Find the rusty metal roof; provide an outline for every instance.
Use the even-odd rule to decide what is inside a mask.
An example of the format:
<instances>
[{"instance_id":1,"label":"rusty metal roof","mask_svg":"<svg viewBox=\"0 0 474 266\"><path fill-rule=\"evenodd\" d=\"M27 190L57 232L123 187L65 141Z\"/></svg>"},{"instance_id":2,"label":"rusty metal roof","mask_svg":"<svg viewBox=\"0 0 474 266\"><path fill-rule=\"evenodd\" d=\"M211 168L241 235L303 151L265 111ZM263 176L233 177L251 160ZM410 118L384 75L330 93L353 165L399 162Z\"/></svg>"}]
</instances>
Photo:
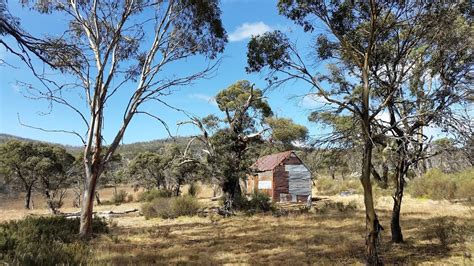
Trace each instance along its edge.
<instances>
[{"instance_id":1,"label":"rusty metal roof","mask_svg":"<svg viewBox=\"0 0 474 266\"><path fill-rule=\"evenodd\" d=\"M291 151L287 151L279 153L269 155L261 157L251 166L251 169L259 172L272 170L276 167L293 153L293 151L289 150Z\"/></svg>"}]
</instances>

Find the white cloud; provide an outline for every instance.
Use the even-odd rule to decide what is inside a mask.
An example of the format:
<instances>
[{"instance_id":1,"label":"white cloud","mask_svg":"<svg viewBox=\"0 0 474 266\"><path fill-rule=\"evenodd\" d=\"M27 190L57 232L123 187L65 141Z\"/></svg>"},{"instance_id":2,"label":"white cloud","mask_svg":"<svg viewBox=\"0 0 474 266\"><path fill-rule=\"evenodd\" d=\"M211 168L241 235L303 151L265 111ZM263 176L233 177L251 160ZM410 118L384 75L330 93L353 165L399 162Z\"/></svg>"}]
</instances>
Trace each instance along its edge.
<instances>
[{"instance_id":1,"label":"white cloud","mask_svg":"<svg viewBox=\"0 0 474 266\"><path fill-rule=\"evenodd\" d=\"M264 33L272 30L272 27L271 27L260 21L261 22L249 23L244 23L238 27L231 33L229 35L229 41L232 42L241 41L256 35L262 34Z\"/></svg>"},{"instance_id":2,"label":"white cloud","mask_svg":"<svg viewBox=\"0 0 474 266\"><path fill-rule=\"evenodd\" d=\"M197 94L189 94L188 97L194 99L201 100L199 101L204 101L212 105L217 106L217 101L216 103L215 97L210 96L203 94L195 93Z\"/></svg>"},{"instance_id":3,"label":"white cloud","mask_svg":"<svg viewBox=\"0 0 474 266\"><path fill-rule=\"evenodd\" d=\"M321 107L325 105L329 105L330 103L323 97L319 96L315 94L307 94L309 95L305 95L301 100L299 104L302 107L308 109L312 109Z\"/></svg>"}]
</instances>

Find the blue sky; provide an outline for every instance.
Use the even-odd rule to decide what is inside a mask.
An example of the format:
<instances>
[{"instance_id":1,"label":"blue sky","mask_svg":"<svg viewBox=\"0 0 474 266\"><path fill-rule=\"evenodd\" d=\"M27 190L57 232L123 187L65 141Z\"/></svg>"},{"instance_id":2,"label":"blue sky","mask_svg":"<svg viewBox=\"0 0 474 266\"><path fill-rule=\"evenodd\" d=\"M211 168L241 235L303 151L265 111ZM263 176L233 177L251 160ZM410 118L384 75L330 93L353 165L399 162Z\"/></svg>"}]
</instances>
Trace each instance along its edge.
<instances>
[{"instance_id":1,"label":"blue sky","mask_svg":"<svg viewBox=\"0 0 474 266\"><path fill-rule=\"evenodd\" d=\"M213 78L198 81L190 86L181 87L165 99L172 105L202 117L209 114L221 115L212 97L220 91L238 80L246 79L262 88L266 84L262 75L245 73L247 43L251 35L278 29L288 34L291 39L303 47L312 40L290 21L278 14L275 0L221 0L222 21L230 39L222 58L222 63ZM17 81L36 82L32 75L18 59L0 49L0 58L16 67L0 67L0 83L1 87L0 98L0 132L46 141L80 146L80 140L76 137L68 134L48 133L21 126L18 121L18 114L24 123L45 128L75 130L82 133L84 129L79 120L72 112L55 105L51 114L43 115L39 113L48 111L48 104L43 101L36 101L23 97L16 83ZM308 122L307 117L312 109L321 104L308 97L300 97L311 89L305 84L295 82L268 93L268 100L275 114L280 117L288 117L308 127L311 135L317 135L324 130ZM21 24L24 29L36 36L41 36L45 33L52 34L59 34L66 24L63 18L56 15L41 15L20 7L16 1L8 1L11 14L21 19ZM126 132L123 142L128 143L158 139L167 137L167 133L162 125L152 118L136 116ZM121 122L122 112L127 96L125 88L107 108L104 135L106 142L110 142ZM169 126L173 134L190 135L197 133L196 129L188 126L177 128L176 123L186 118L180 113L160 105L155 104L143 107L148 111L160 116ZM202 68L204 63L203 59L196 56L169 68L169 72L194 71Z\"/></svg>"}]
</instances>

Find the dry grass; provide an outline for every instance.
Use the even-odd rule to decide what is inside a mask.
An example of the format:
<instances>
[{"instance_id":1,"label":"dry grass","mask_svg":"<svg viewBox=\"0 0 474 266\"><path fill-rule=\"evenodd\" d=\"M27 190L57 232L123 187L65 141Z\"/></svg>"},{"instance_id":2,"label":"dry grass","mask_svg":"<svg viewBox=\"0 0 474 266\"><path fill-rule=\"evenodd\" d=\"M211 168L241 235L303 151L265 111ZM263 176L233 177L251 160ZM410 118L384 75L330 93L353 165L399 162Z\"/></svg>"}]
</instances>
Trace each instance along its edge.
<instances>
[{"instance_id":1,"label":"dry grass","mask_svg":"<svg viewBox=\"0 0 474 266\"><path fill-rule=\"evenodd\" d=\"M308 264L364 264L364 217L362 196L358 195L344 197L340 196L332 197L328 200L348 203L354 200L359 206L357 210L344 212L334 211L277 217L266 215L245 216L241 215L224 219L219 216L201 217L183 217L169 220L158 219L145 220L143 216L134 215L111 219L112 229L110 234L102 236L92 242L95 253L90 262L100 264L196 264L202 265L225 264L289 264L293 265ZM392 201L389 197L380 197L377 201L377 209L381 223L385 228L382 237L382 259L387 264L443 264L472 265L474 262L464 255L474 253L473 234L474 229L472 208L459 204L453 204L446 201L419 200L406 197L402 211L402 219L401 223L406 241L404 244L390 244L390 213ZM436 220L436 216L453 216L457 223L467 225L469 229L464 245L454 245L447 248L443 247L436 238L426 238L430 233L425 230ZM22 205L2 202L0 213L0 220L20 218L28 213L21 209ZM140 203L129 203L118 206L99 206L95 210L120 210L138 207ZM200 197L203 203L208 203L209 189L202 187ZM46 213L46 209L35 209L32 213ZM319 201L315 207L320 208L326 201ZM106 200L107 192L100 192ZM65 211L74 211L68 206Z\"/></svg>"}]
</instances>

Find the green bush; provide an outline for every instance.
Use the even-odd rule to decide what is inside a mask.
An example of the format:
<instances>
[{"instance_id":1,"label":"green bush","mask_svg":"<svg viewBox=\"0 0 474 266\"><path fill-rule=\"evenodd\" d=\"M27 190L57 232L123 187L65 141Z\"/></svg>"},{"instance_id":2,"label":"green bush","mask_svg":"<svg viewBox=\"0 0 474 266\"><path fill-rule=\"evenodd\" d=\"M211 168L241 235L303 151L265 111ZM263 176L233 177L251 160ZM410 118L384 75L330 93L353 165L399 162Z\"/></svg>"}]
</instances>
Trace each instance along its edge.
<instances>
[{"instance_id":1,"label":"green bush","mask_svg":"<svg viewBox=\"0 0 474 266\"><path fill-rule=\"evenodd\" d=\"M201 207L199 203L196 198L189 196L182 196L184 197L166 198L156 198L150 202L144 203L142 206L142 213L146 219L160 217L165 219L170 218L175 218L181 216L191 216L196 215Z\"/></svg>"},{"instance_id":2,"label":"green bush","mask_svg":"<svg viewBox=\"0 0 474 266\"><path fill-rule=\"evenodd\" d=\"M250 197L250 199L243 195L234 197L232 204L233 208L236 210L245 212L249 214L259 213L263 212L274 211L275 209L274 205L271 201L270 197L264 193L258 192L254 192ZM224 201L221 201L221 205L223 205Z\"/></svg>"},{"instance_id":3,"label":"green bush","mask_svg":"<svg viewBox=\"0 0 474 266\"><path fill-rule=\"evenodd\" d=\"M118 193L114 193L113 196L112 201L113 203L118 204L125 203L127 198L128 193L124 190L119 190Z\"/></svg>"},{"instance_id":4,"label":"green bush","mask_svg":"<svg viewBox=\"0 0 474 266\"><path fill-rule=\"evenodd\" d=\"M158 197L149 202L142 204L141 210L146 219L158 217L165 218L172 218L171 207L171 198L168 198Z\"/></svg>"},{"instance_id":5,"label":"green bush","mask_svg":"<svg viewBox=\"0 0 474 266\"><path fill-rule=\"evenodd\" d=\"M315 207L315 211L318 213L323 214L327 213L331 211L336 211L343 213L351 212L357 209L357 204L355 201L351 201L346 204L342 202L334 202L330 201L328 202L327 202L323 205Z\"/></svg>"},{"instance_id":6,"label":"green bush","mask_svg":"<svg viewBox=\"0 0 474 266\"><path fill-rule=\"evenodd\" d=\"M274 205L273 205L269 196L263 193L253 193L249 202L249 208L254 211L259 212L266 212L271 211L274 209Z\"/></svg>"},{"instance_id":7,"label":"green bush","mask_svg":"<svg viewBox=\"0 0 474 266\"><path fill-rule=\"evenodd\" d=\"M456 198L465 198L470 200L474 200L474 168L471 168L467 170L456 174L458 184L456 194Z\"/></svg>"},{"instance_id":8,"label":"green bush","mask_svg":"<svg viewBox=\"0 0 474 266\"><path fill-rule=\"evenodd\" d=\"M145 201L150 202L155 199L158 198L168 198L172 196L172 192L167 190L155 189L146 191L140 193L138 197L138 201Z\"/></svg>"},{"instance_id":9,"label":"green bush","mask_svg":"<svg viewBox=\"0 0 474 266\"><path fill-rule=\"evenodd\" d=\"M474 167L465 171L458 173L446 174L438 169L431 169L421 177L417 178L410 182L407 188L407 192L414 197L418 197L429 198L438 200L441 199L472 198L474 189Z\"/></svg>"},{"instance_id":10,"label":"green bush","mask_svg":"<svg viewBox=\"0 0 474 266\"><path fill-rule=\"evenodd\" d=\"M320 178L315 182L316 184L316 188L319 194L326 195L335 195L340 193L344 191L352 191L356 193L361 193L362 191L362 187L360 182L358 179L340 180L335 180L327 178Z\"/></svg>"},{"instance_id":11,"label":"green bush","mask_svg":"<svg viewBox=\"0 0 474 266\"><path fill-rule=\"evenodd\" d=\"M232 203L232 208L234 208L236 210L240 210L244 211L249 209L250 207L248 198L244 195L236 195L233 200ZM222 206L225 204L224 199L223 197L220 202L221 207Z\"/></svg>"},{"instance_id":12,"label":"green bush","mask_svg":"<svg viewBox=\"0 0 474 266\"><path fill-rule=\"evenodd\" d=\"M433 219L429 226L423 228L424 235L424 239L429 240L437 239L440 243L443 248L449 248L449 245L458 244L463 244L465 241L465 235L468 235L468 230L466 226L456 223L456 217L445 216L441 217L437 217Z\"/></svg>"},{"instance_id":13,"label":"green bush","mask_svg":"<svg viewBox=\"0 0 474 266\"><path fill-rule=\"evenodd\" d=\"M85 263L89 254L90 250L87 244L77 239L77 235L79 232L79 219L68 219L64 217L42 217L38 218L28 217L22 220L0 224L0 260L13 264L31 265L76 264ZM106 233L108 230L107 223L102 219L95 218L93 221L93 231L96 233Z\"/></svg>"},{"instance_id":14,"label":"green bush","mask_svg":"<svg viewBox=\"0 0 474 266\"><path fill-rule=\"evenodd\" d=\"M173 198L171 202L171 209L174 217L185 216L191 216L196 215L201 207L201 206L196 198L191 196L185 196L181 197Z\"/></svg>"}]
</instances>

